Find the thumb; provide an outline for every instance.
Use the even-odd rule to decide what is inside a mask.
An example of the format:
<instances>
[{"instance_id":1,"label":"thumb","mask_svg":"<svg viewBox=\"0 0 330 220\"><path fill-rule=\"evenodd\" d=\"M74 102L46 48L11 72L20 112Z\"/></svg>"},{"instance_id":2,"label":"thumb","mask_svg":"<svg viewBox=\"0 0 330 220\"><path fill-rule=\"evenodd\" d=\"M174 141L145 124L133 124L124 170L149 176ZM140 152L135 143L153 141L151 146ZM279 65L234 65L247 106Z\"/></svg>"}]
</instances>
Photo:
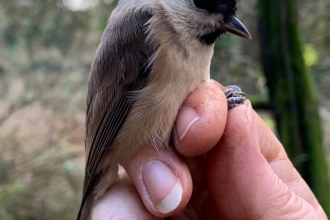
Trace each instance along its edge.
<instances>
[{"instance_id":1,"label":"thumb","mask_svg":"<svg viewBox=\"0 0 330 220\"><path fill-rule=\"evenodd\" d=\"M222 217L232 219L259 219L263 218L274 219L315 219L318 214L314 207L293 192L273 171L271 167L261 152L258 134L259 132L255 122L253 110L250 103L235 108L229 112L227 123L223 137L211 153L211 157L208 166L208 180L211 193ZM270 141L269 145L274 144Z\"/></svg>"}]
</instances>

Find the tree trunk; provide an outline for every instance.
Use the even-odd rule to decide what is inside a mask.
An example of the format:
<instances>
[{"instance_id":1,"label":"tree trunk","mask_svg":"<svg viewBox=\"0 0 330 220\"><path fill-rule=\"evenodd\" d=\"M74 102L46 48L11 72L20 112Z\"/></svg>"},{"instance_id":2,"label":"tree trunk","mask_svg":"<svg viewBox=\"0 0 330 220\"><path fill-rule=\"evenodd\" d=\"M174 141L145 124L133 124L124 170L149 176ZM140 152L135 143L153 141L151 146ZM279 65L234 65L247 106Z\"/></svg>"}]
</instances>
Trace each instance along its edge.
<instances>
[{"instance_id":1,"label":"tree trunk","mask_svg":"<svg viewBox=\"0 0 330 220\"><path fill-rule=\"evenodd\" d=\"M262 62L267 81L271 103L277 125L279 137L286 149L289 156L297 169L309 185L326 212L330 217L330 188L326 158L322 143L322 129L318 107L318 103L312 78L304 62L302 49L302 45L298 29L297 15L295 0L258 0L259 18L259 28L261 48L261 54Z\"/></svg>"}]
</instances>

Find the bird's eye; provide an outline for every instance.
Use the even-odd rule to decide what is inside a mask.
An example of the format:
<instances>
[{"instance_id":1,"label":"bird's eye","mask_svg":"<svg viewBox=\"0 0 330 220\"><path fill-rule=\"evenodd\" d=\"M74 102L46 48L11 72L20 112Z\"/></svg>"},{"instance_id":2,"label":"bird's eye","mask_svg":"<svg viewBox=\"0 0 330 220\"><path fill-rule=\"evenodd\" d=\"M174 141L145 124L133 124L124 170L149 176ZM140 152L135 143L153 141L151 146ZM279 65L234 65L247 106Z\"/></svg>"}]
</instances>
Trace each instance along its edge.
<instances>
[{"instance_id":1,"label":"bird's eye","mask_svg":"<svg viewBox=\"0 0 330 220\"><path fill-rule=\"evenodd\" d=\"M206 9L207 5L206 0L193 0L196 7L202 9Z\"/></svg>"}]
</instances>

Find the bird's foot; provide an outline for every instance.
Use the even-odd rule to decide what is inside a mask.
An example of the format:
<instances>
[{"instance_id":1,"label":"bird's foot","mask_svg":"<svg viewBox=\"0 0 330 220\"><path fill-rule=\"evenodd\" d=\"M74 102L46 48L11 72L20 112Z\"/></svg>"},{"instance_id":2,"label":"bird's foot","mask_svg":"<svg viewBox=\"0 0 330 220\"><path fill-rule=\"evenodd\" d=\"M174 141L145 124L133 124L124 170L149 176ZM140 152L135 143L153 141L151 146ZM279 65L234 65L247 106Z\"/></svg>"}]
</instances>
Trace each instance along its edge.
<instances>
[{"instance_id":1,"label":"bird's foot","mask_svg":"<svg viewBox=\"0 0 330 220\"><path fill-rule=\"evenodd\" d=\"M246 99L246 94L243 92L241 90L238 86L234 85L231 85L226 87L225 94L227 98L228 107L228 111L237 106L243 104Z\"/></svg>"}]
</instances>

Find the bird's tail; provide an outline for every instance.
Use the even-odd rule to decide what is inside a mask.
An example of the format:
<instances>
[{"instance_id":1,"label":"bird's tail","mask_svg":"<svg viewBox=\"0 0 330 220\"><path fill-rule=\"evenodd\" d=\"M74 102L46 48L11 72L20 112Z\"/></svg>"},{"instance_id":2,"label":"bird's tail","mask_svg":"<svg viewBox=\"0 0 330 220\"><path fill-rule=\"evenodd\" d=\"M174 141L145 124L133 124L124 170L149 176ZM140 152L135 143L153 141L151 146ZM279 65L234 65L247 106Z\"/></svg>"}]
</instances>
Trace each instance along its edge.
<instances>
[{"instance_id":1,"label":"bird's tail","mask_svg":"<svg viewBox=\"0 0 330 220\"><path fill-rule=\"evenodd\" d=\"M83 196L81 205L77 218L77 220L91 220L92 216L91 216L95 201L99 199L106 191L109 188L113 185L118 177L118 163L113 162L109 164L108 168L102 174L94 176L93 180L92 180L91 184L87 184L87 181L85 181L84 186Z\"/></svg>"},{"instance_id":2,"label":"bird's tail","mask_svg":"<svg viewBox=\"0 0 330 220\"><path fill-rule=\"evenodd\" d=\"M95 201L95 195L91 192L92 193L86 192L83 196L82 202L80 208L77 218L77 220L91 220L91 216L93 208ZM92 189L95 187L89 187Z\"/></svg>"},{"instance_id":3,"label":"bird's tail","mask_svg":"<svg viewBox=\"0 0 330 220\"><path fill-rule=\"evenodd\" d=\"M78 215L77 220L91 220L91 214L93 213L91 213L94 203L94 197L93 199L92 195L89 195L87 199L86 197L84 204L83 203L79 211Z\"/></svg>"}]
</instances>

